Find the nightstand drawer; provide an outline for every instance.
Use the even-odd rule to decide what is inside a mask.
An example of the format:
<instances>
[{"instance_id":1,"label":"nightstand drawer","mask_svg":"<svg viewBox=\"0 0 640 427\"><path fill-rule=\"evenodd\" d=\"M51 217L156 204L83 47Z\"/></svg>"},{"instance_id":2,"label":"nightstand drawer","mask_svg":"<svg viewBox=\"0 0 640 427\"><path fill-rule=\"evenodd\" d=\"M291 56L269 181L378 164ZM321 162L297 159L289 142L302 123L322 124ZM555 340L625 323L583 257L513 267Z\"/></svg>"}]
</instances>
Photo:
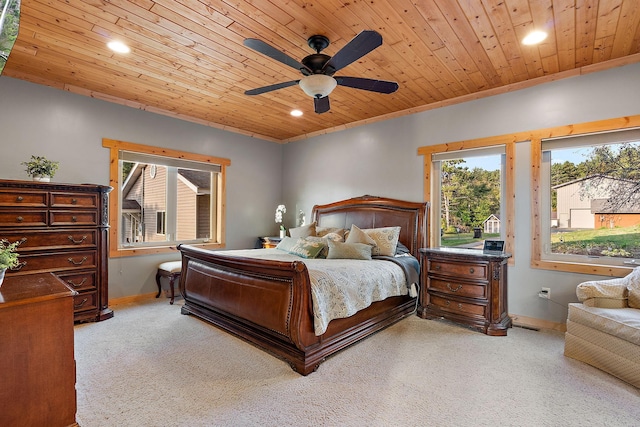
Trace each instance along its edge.
<instances>
[{"instance_id":1,"label":"nightstand drawer","mask_svg":"<svg viewBox=\"0 0 640 427\"><path fill-rule=\"evenodd\" d=\"M486 280L488 276L487 273L487 264L463 263L454 263L446 260L434 259L430 259L428 265L428 271L435 274L451 276L459 278L475 279Z\"/></svg>"},{"instance_id":2,"label":"nightstand drawer","mask_svg":"<svg viewBox=\"0 0 640 427\"><path fill-rule=\"evenodd\" d=\"M455 280L444 280L429 278L428 285L429 290L437 291L446 294L465 297L487 299L487 286L480 284L465 283Z\"/></svg>"},{"instance_id":3,"label":"nightstand drawer","mask_svg":"<svg viewBox=\"0 0 640 427\"><path fill-rule=\"evenodd\" d=\"M457 300L444 298L437 296L431 294L430 303L436 306L441 310L453 313L465 315L472 315L482 317L485 315L485 306L477 304L462 302Z\"/></svg>"}]
</instances>

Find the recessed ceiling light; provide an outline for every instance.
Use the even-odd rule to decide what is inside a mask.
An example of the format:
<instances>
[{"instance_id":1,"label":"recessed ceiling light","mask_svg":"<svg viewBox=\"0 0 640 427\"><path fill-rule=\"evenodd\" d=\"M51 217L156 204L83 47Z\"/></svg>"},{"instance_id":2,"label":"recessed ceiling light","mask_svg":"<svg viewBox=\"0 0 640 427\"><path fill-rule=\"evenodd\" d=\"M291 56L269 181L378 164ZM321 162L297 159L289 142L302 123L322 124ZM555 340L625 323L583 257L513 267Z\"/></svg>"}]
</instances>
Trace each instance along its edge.
<instances>
[{"instance_id":1,"label":"recessed ceiling light","mask_svg":"<svg viewBox=\"0 0 640 427\"><path fill-rule=\"evenodd\" d=\"M290 114L295 117L299 117L303 115L303 112L301 110L295 109L291 111Z\"/></svg>"},{"instance_id":2,"label":"recessed ceiling light","mask_svg":"<svg viewBox=\"0 0 640 427\"><path fill-rule=\"evenodd\" d=\"M112 41L106 44L112 50L118 53L128 53L130 52L130 48L126 45L123 43L119 41Z\"/></svg>"},{"instance_id":3,"label":"recessed ceiling light","mask_svg":"<svg viewBox=\"0 0 640 427\"><path fill-rule=\"evenodd\" d=\"M535 30L531 32L521 41L525 45L534 45L539 43L546 39L547 35L547 33L543 31L537 30Z\"/></svg>"}]
</instances>

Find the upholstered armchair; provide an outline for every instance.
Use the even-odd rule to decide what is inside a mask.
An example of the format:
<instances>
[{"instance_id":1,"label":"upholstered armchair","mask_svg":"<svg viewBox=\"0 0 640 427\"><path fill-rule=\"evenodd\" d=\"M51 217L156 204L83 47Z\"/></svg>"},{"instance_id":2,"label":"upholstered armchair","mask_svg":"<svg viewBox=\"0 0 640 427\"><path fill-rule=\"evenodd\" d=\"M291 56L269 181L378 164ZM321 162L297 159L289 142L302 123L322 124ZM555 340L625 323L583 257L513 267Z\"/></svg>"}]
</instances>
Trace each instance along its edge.
<instances>
[{"instance_id":1,"label":"upholstered armchair","mask_svg":"<svg viewBox=\"0 0 640 427\"><path fill-rule=\"evenodd\" d=\"M576 291L580 303L569 303L564 355L579 360L611 374L635 386L640 388L640 267L636 267L627 277L584 282L578 285Z\"/></svg>"}]
</instances>

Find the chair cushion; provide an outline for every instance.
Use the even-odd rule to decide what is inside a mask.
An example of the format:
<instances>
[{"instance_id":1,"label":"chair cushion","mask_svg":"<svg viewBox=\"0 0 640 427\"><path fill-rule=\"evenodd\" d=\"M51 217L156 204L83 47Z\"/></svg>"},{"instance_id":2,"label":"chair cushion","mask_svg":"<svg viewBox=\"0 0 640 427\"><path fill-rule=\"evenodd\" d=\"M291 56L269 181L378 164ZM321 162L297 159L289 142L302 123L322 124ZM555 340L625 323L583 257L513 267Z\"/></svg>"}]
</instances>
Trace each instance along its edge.
<instances>
[{"instance_id":1,"label":"chair cushion","mask_svg":"<svg viewBox=\"0 0 640 427\"><path fill-rule=\"evenodd\" d=\"M181 272L182 262L183 261L169 261L171 262L166 262L162 263L158 266L158 270L164 271L172 274Z\"/></svg>"},{"instance_id":2,"label":"chair cushion","mask_svg":"<svg viewBox=\"0 0 640 427\"><path fill-rule=\"evenodd\" d=\"M636 345L640 345L640 310L633 308L608 308L590 307L577 303L569 303L569 309L568 320L581 324L620 338Z\"/></svg>"}]
</instances>

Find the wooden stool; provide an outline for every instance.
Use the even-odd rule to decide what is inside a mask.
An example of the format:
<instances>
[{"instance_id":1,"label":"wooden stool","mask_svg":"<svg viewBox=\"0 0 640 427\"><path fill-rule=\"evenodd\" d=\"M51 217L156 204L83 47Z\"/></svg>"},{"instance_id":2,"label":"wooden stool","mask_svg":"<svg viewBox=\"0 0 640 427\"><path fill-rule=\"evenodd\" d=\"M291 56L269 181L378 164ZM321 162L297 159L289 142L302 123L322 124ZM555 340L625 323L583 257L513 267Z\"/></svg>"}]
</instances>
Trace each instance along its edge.
<instances>
[{"instance_id":1,"label":"wooden stool","mask_svg":"<svg viewBox=\"0 0 640 427\"><path fill-rule=\"evenodd\" d=\"M155 298L159 298L162 290L160 282L160 277L165 277L169 279L170 290L171 294L170 304L173 304L175 296L174 293L174 286L175 280L180 278L181 273L182 261L174 261L170 262L165 262L160 264L157 271L156 276L156 281L158 288L158 293Z\"/></svg>"}]
</instances>

